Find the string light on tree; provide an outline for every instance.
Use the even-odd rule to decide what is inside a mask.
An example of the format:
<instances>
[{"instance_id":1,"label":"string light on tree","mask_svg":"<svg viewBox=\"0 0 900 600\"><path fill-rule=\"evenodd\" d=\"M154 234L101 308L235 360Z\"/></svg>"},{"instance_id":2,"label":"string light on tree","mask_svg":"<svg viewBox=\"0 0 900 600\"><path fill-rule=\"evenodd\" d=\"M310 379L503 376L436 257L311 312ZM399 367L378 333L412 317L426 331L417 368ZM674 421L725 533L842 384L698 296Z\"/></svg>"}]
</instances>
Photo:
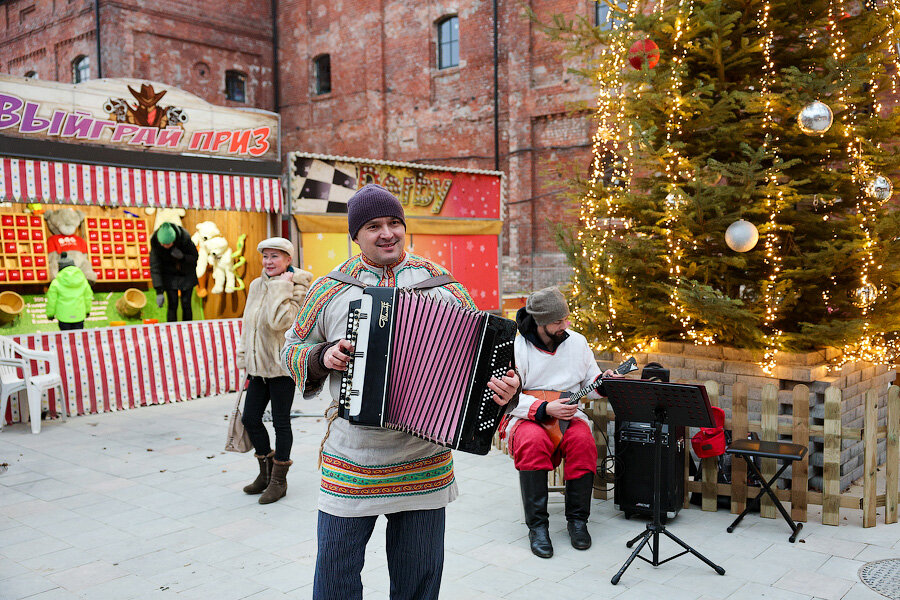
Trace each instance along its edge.
<instances>
[{"instance_id":1,"label":"string light on tree","mask_svg":"<svg viewBox=\"0 0 900 600\"><path fill-rule=\"evenodd\" d=\"M822 135L828 131L833 123L833 113L829 106L817 100L808 104L803 108L798 116L798 124L801 131L808 135Z\"/></svg>"},{"instance_id":2,"label":"string light on tree","mask_svg":"<svg viewBox=\"0 0 900 600\"><path fill-rule=\"evenodd\" d=\"M597 130L593 140L593 178L585 178L580 225L568 254L573 265L573 313L579 327L599 349L628 351L652 338L764 350L759 366L771 373L778 352L833 346L843 348L847 357L885 360L886 352L898 358L900 287L893 273L900 272L900 220L890 216L891 181L900 173L900 153L894 151L893 133L900 130L900 114L881 103L900 94L896 24L900 19L900 0L845 14L854 0L804 4L793 0L761 0L736 18L729 3L631 0L610 28L580 28L575 23L558 37L568 37L597 84ZM607 168L616 156L623 160L623 169ZM548 27L565 29L569 20Z\"/></svg>"}]
</instances>

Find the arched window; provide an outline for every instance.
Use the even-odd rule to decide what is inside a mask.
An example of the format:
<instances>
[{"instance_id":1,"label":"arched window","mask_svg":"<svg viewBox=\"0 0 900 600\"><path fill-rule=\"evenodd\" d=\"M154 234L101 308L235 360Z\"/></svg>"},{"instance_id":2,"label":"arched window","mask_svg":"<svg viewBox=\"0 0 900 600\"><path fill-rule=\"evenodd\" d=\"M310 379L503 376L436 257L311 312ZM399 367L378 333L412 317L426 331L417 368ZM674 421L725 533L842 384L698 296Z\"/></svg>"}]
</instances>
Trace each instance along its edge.
<instances>
[{"instance_id":1,"label":"arched window","mask_svg":"<svg viewBox=\"0 0 900 600\"><path fill-rule=\"evenodd\" d=\"M39 76L36 70L30 70L25 73L24 76L25 77L29 79L39 79Z\"/></svg>"},{"instance_id":2,"label":"arched window","mask_svg":"<svg viewBox=\"0 0 900 600\"><path fill-rule=\"evenodd\" d=\"M315 95L320 95L329 94L332 89L331 79L330 54L323 54L316 57L313 61L314 91Z\"/></svg>"},{"instance_id":3,"label":"arched window","mask_svg":"<svg viewBox=\"0 0 900 600\"><path fill-rule=\"evenodd\" d=\"M228 70L225 75L226 99L238 102L246 102L246 92L245 88L246 80L246 75L240 71L232 70Z\"/></svg>"},{"instance_id":4,"label":"arched window","mask_svg":"<svg viewBox=\"0 0 900 600\"><path fill-rule=\"evenodd\" d=\"M444 69L459 66L459 21L457 16L451 16L442 19L437 24L437 63L438 69Z\"/></svg>"},{"instance_id":5,"label":"arched window","mask_svg":"<svg viewBox=\"0 0 900 600\"><path fill-rule=\"evenodd\" d=\"M75 58L72 63L72 79L74 83L79 83L90 79L90 61L88 56L81 55Z\"/></svg>"}]
</instances>

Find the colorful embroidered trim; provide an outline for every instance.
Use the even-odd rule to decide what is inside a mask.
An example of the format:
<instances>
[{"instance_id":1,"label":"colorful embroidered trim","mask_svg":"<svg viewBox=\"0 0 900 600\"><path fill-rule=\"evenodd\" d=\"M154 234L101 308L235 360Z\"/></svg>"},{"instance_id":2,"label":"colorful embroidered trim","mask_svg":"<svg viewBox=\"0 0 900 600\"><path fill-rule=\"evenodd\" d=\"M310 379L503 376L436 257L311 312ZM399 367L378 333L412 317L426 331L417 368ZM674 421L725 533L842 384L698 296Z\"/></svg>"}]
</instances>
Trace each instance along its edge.
<instances>
[{"instance_id":1,"label":"colorful embroidered trim","mask_svg":"<svg viewBox=\"0 0 900 600\"><path fill-rule=\"evenodd\" d=\"M428 260L413 254L409 254L408 259L402 268L413 268L424 269L432 276L449 274L448 270ZM461 304L467 308L476 309L477 307L466 289L460 283L453 283L442 286L454 296Z\"/></svg>"},{"instance_id":2,"label":"colorful embroidered trim","mask_svg":"<svg viewBox=\"0 0 900 600\"><path fill-rule=\"evenodd\" d=\"M306 368L308 355L316 344L312 343L296 344L289 347L284 353L283 359L284 365L292 376L296 385L301 391L305 391L307 376Z\"/></svg>"},{"instance_id":3,"label":"colorful embroidered trim","mask_svg":"<svg viewBox=\"0 0 900 600\"><path fill-rule=\"evenodd\" d=\"M327 277L321 277L314 282L307 294L306 300L297 317L293 326L294 331L301 340L305 340L314 326L319 315L333 296L343 289L346 284ZM361 255L357 255L345 261L336 270L358 278L360 272L366 270L365 265L361 259Z\"/></svg>"},{"instance_id":4,"label":"colorful embroidered trim","mask_svg":"<svg viewBox=\"0 0 900 600\"><path fill-rule=\"evenodd\" d=\"M327 453L323 453L321 490L325 493L340 497L361 499L366 498L389 497L422 495L443 489L451 485L454 479L452 453L447 450L430 457L403 463L379 466L364 466Z\"/></svg>"}]
</instances>

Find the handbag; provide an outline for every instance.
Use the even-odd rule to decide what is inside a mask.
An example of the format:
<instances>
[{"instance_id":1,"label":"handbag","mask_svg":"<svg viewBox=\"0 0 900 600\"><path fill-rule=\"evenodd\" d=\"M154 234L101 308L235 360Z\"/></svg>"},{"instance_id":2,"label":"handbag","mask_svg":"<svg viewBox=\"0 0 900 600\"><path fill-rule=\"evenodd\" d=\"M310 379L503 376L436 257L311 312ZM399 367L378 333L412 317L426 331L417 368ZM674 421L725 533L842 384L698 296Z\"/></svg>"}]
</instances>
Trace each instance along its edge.
<instances>
[{"instance_id":1,"label":"handbag","mask_svg":"<svg viewBox=\"0 0 900 600\"><path fill-rule=\"evenodd\" d=\"M718 407L712 406L711 413L714 418L715 427L709 428L701 428L691 439L692 446L696 455L700 458L705 458L719 456L725 453L727 445L724 428L725 415L724 410Z\"/></svg>"},{"instance_id":2,"label":"handbag","mask_svg":"<svg viewBox=\"0 0 900 600\"><path fill-rule=\"evenodd\" d=\"M245 453L253 449L250 439L241 421L242 415L241 416L240 406L246 387L246 380L238 393L235 405L229 419L226 442L225 447L225 451Z\"/></svg>"}]
</instances>

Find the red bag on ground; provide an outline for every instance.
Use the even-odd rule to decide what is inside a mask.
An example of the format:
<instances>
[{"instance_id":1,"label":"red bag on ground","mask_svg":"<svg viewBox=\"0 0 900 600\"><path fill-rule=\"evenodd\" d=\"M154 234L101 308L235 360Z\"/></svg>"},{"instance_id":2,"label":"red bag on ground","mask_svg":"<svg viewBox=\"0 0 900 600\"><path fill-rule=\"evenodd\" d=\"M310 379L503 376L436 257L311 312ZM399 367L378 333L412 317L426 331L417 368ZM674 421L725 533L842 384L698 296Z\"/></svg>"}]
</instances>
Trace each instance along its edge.
<instances>
[{"instance_id":1,"label":"red bag on ground","mask_svg":"<svg viewBox=\"0 0 900 600\"><path fill-rule=\"evenodd\" d=\"M724 410L718 407L712 406L711 411L714 419L715 427L711 428L702 428L692 437L691 442L694 452L698 458L704 458L718 456L724 454L726 449L726 442L724 428L725 418L725 414Z\"/></svg>"}]
</instances>

